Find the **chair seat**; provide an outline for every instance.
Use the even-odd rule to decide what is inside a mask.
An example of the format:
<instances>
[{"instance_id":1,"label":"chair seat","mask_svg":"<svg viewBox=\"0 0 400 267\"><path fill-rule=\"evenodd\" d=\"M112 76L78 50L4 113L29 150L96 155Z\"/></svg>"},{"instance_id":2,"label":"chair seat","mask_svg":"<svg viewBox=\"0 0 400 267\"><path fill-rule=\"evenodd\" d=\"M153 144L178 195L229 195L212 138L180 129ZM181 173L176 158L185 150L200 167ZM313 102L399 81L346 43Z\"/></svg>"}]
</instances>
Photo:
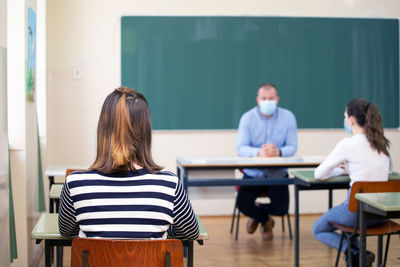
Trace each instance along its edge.
<instances>
[{"instance_id":1,"label":"chair seat","mask_svg":"<svg viewBox=\"0 0 400 267\"><path fill-rule=\"evenodd\" d=\"M390 220L385 223L377 226L375 227L371 227L367 228L366 233L366 235L372 236L373 235L382 235L393 234L399 232L400 232L400 224L397 223L393 221ZM330 222L334 227L340 230L348 233L352 233L355 229L353 227L347 226L332 222ZM359 228L356 233L359 234Z\"/></svg>"}]
</instances>

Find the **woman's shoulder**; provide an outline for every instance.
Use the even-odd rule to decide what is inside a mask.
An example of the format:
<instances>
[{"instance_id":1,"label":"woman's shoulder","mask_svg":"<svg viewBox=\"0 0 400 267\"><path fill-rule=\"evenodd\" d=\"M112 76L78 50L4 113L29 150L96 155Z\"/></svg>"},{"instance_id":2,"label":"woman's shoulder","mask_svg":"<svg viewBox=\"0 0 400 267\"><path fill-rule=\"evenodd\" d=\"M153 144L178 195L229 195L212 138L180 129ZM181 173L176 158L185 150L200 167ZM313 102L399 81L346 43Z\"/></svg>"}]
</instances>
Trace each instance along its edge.
<instances>
[{"instance_id":1,"label":"woman's shoulder","mask_svg":"<svg viewBox=\"0 0 400 267\"><path fill-rule=\"evenodd\" d=\"M161 175L172 176L177 177L173 172L167 171L161 171L155 174L157 175Z\"/></svg>"},{"instance_id":2,"label":"woman's shoulder","mask_svg":"<svg viewBox=\"0 0 400 267\"><path fill-rule=\"evenodd\" d=\"M68 174L67 179L70 178L72 179L81 177L83 176L97 174L97 171L93 170L77 170L75 171L74 171Z\"/></svg>"},{"instance_id":3,"label":"woman's shoulder","mask_svg":"<svg viewBox=\"0 0 400 267\"><path fill-rule=\"evenodd\" d=\"M159 171L159 172L152 174L149 174L145 177L155 180L164 181L161 183L174 184L173 187L176 187L179 183L179 177L172 172L168 171ZM150 178L149 175L150 175L152 177Z\"/></svg>"},{"instance_id":4,"label":"woman's shoulder","mask_svg":"<svg viewBox=\"0 0 400 267\"><path fill-rule=\"evenodd\" d=\"M369 147L369 145L368 141L365 136L366 135L361 134L357 134L349 137L346 137L342 138L336 146L339 147L348 149L352 149L359 148L365 146Z\"/></svg>"},{"instance_id":5,"label":"woman's shoulder","mask_svg":"<svg viewBox=\"0 0 400 267\"><path fill-rule=\"evenodd\" d=\"M167 171L159 171L159 172L152 174L148 174L151 175L152 175L154 179L160 179L168 181L177 183L179 180L179 179L173 172Z\"/></svg>"},{"instance_id":6,"label":"woman's shoulder","mask_svg":"<svg viewBox=\"0 0 400 267\"><path fill-rule=\"evenodd\" d=\"M353 144L355 143L353 137L345 137L343 138L338 142L336 146L346 146L346 147L351 145L355 145Z\"/></svg>"}]
</instances>

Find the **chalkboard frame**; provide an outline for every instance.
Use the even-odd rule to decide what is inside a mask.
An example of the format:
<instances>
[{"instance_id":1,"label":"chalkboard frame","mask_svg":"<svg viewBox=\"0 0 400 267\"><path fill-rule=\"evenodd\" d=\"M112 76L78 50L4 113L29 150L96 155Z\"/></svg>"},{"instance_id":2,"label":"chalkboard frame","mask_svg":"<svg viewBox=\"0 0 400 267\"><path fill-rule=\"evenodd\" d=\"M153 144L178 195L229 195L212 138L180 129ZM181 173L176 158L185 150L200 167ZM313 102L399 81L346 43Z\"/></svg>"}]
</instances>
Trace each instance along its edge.
<instances>
[{"instance_id":1,"label":"chalkboard frame","mask_svg":"<svg viewBox=\"0 0 400 267\"><path fill-rule=\"evenodd\" d=\"M385 128L399 128L399 19L341 18L209 16L122 16L121 21L121 84L140 90L148 99L152 114L153 129L184 130L215 129L236 129L241 115L256 105L255 98L258 86L265 82L271 82L277 85L281 99L280 106L290 109L296 116L299 128L341 128L343 123L343 113L346 103L356 97L366 98L380 107ZM260 49L260 43L264 45L276 45L276 50L270 49L271 53L258 60L252 50ZM305 53L289 54L293 49L292 42L303 49ZM183 39L183 45L173 45L174 39ZM313 49L319 51L316 56L310 56ZM291 27L297 27L294 35L291 31ZM310 72L315 73L310 79ZM213 48L212 41L217 43ZM329 69L330 64L336 67ZM237 43L229 42L237 39Z\"/></svg>"}]
</instances>

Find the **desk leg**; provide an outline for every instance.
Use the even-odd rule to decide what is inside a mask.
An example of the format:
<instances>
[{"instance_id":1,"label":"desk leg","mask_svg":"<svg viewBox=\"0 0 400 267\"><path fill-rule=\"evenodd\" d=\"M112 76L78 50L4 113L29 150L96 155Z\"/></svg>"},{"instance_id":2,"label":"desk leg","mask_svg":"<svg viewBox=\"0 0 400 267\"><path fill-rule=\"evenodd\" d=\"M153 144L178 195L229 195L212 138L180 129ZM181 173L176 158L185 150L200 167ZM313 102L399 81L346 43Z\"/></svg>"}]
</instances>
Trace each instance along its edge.
<instances>
[{"instance_id":1,"label":"desk leg","mask_svg":"<svg viewBox=\"0 0 400 267\"><path fill-rule=\"evenodd\" d=\"M58 246L56 247L57 255L57 267L62 267L63 265L63 246Z\"/></svg>"},{"instance_id":2,"label":"desk leg","mask_svg":"<svg viewBox=\"0 0 400 267\"><path fill-rule=\"evenodd\" d=\"M53 203L53 199L50 199L49 202L49 213L53 213L54 211ZM54 176L48 176L49 182L49 193L51 188L51 187L54 183Z\"/></svg>"},{"instance_id":3,"label":"desk leg","mask_svg":"<svg viewBox=\"0 0 400 267\"><path fill-rule=\"evenodd\" d=\"M187 257L188 262L187 266L189 267L193 267L194 262L193 255L193 244L194 242L190 240L187 242L188 246L188 259Z\"/></svg>"},{"instance_id":4,"label":"desk leg","mask_svg":"<svg viewBox=\"0 0 400 267\"><path fill-rule=\"evenodd\" d=\"M51 248L50 246L50 242L49 240L45 240L45 267L51 267L51 257L50 252Z\"/></svg>"},{"instance_id":5,"label":"desk leg","mask_svg":"<svg viewBox=\"0 0 400 267\"><path fill-rule=\"evenodd\" d=\"M332 205L333 200L332 202L333 197L332 196L333 190L331 189L329 189L329 209L331 209L333 204Z\"/></svg>"},{"instance_id":6,"label":"desk leg","mask_svg":"<svg viewBox=\"0 0 400 267\"><path fill-rule=\"evenodd\" d=\"M298 267L299 265L299 190L297 185L293 186L295 187L295 259L294 264L295 262L295 267Z\"/></svg>"},{"instance_id":7,"label":"desk leg","mask_svg":"<svg viewBox=\"0 0 400 267\"><path fill-rule=\"evenodd\" d=\"M55 200L51 199L49 201L49 213L54 213L54 201Z\"/></svg>"},{"instance_id":8,"label":"desk leg","mask_svg":"<svg viewBox=\"0 0 400 267\"><path fill-rule=\"evenodd\" d=\"M183 181L183 185L186 192L188 193L188 179L187 175L186 168L184 168L181 170Z\"/></svg>"},{"instance_id":9,"label":"desk leg","mask_svg":"<svg viewBox=\"0 0 400 267\"><path fill-rule=\"evenodd\" d=\"M366 266L366 242L366 222L367 216L364 212L364 206L362 202L359 202L360 213L359 214L360 235L360 266Z\"/></svg>"},{"instance_id":10,"label":"desk leg","mask_svg":"<svg viewBox=\"0 0 400 267\"><path fill-rule=\"evenodd\" d=\"M51 187L54 183L54 176L48 176L49 182L49 192L51 188Z\"/></svg>"},{"instance_id":11,"label":"desk leg","mask_svg":"<svg viewBox=\"0 0 400 267\"><path fill-rule=\"evenodd\" d=\"M177 168L177 174L178 178L181 178L181 171L179 165Z\"/></svg>"}]
</instances>

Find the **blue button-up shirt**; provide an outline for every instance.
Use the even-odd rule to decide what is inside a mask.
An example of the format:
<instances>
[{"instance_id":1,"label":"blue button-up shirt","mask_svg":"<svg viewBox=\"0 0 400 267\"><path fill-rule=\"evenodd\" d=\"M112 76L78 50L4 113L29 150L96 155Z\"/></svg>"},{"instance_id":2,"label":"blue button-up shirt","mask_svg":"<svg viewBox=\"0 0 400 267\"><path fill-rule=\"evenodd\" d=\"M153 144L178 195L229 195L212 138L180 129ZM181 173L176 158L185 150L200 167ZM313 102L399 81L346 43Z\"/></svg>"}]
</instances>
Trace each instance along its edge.
<instances>
[{"instance_id":1,"label":"blue button-up shirt","mask_svg":"<svg viewBox=\"0 0 400 267\"><path fill-rule=\"evenodd\" d=\"M257 155L263 144L273 143L281 152L281 156L293 156L297 150L297 126L296 119L292 112L286 109L278 107L272 116L269 118L264 117L257 105L256 106L244 114L241 118L239 125L237 140L237 151L239 156L244 157L253 157ZM281 177L286 174L287 170L280 168L267 168L265 169L244 169L245 174L255 178L268 177Z\"/></svg>"}]
</instances>

